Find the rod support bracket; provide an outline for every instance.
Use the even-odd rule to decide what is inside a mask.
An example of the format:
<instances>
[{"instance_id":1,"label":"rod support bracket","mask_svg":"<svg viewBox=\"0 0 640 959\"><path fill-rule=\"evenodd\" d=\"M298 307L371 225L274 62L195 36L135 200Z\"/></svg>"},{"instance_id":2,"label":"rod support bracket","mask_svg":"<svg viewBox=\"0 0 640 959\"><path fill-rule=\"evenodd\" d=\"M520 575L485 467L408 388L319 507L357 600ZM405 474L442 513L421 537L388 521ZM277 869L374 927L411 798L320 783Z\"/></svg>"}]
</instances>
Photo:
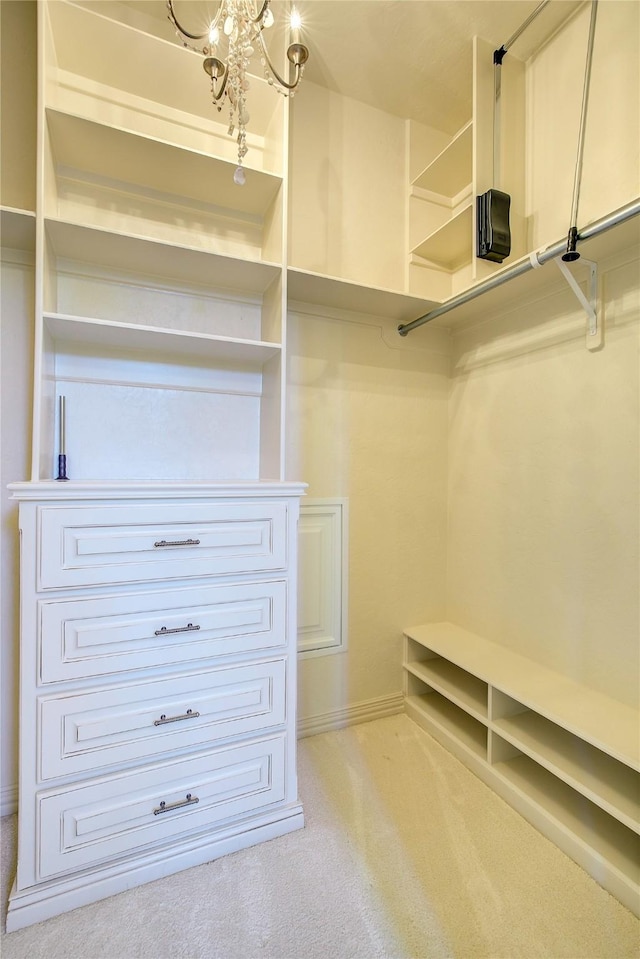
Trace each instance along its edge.
<instances>
[{"instance_id":1,"label":"rod support bracket","mask_svg":"<svg viewBox=\"0 0 640 959\"><path fill-rule=\"evenodd\" d=\"M598 269L596 263L581 257L579 262L588 267L587 286L587 291L586 295L573 275L563 257L556 257L555 262L584 310L587 318L587 348L596 350L602 346L602 318L597 316L599 312L598 293Z\"/></svg>"}]
</instances>

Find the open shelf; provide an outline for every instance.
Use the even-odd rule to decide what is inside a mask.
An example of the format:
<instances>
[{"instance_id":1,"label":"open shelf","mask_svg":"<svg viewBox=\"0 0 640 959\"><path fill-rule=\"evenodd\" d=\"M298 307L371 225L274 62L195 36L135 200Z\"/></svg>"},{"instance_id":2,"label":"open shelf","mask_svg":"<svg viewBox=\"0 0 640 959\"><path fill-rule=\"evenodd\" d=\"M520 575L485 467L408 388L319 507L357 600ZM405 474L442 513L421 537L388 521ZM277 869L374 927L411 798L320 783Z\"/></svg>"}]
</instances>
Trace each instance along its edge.
<instances>
[{"instance_id":1,"label":"open shelf","mask_svg":"<svg viewBox=\"0 0 640 959\"><path fill-rule=\"evenodd\" d=\"M419 714L427 723L436 727L441 731L450 736L470 752L479 758L486 759L487 749L487 730L485 726L436 691L410 694L407 698L408 711Z\"/></svg>"},{"instance_id":2,"label":"open shelf","mask_svg":"<svg viewBox=\"0 0 640 959\"><path fill-rule=\"evenodd\" d=\"M298 302L375 315L385 316L399 323L408 321L436 306L438 302L434 300L428 300L396 291L371 287L339 278L316 273L289 266L288 271L288 297L290 302Z\"/></svg>"},{"instance_id":3,"label":"open shelf","mask_svg":"<svg viewBox=\"0 0 640 959\"><path fill-rule=\"evenodd\" d=\"M64 107L69 113L98 118L107 125L123 126L139 132L152 131L160 137L184 147L200 142L203 149L233 162L237 155L237 144L227 131L229 115L217 111L212 103L209 86L203 76L201 56L178 43L160 38L100 12L96 9L57 0L47 5L46 54L49 68L46 77L46 101L49 106ZM282 168L281 120L284 109L282 98L273 95L273 91L262 77L252 76L251 81L251 131L248 137L247 167L251 169ZM116 5L109 5L109 14L114 12Z\"/></svg>"},{"instance_id":4,"label":"open shelf","mask_svg":"<svg viewBox=\"0 0 640 959\"><path fill-rule=\"evenodd\" d=\"M215 254L191 247L175 245L151 238L130 235L77 223L49 218L45 223L47 235L56 256L145 276L202 286L205 281L208 288L262 294L281 273L281 268L276 264Z\"/></svg>"},{"instance_id":5,"label":"open shelf","mask_svg":"<svg viewBox=\"0 0 640 959\"><path fill-rule=\"evenodd\" d=\"M414 256L418 256L444 269L455 270L471 260L472 204L470 200L445 223L414 247L410 253Z\"/></svg>"},{"instance_id":6,"label":"open shelf","mask_svg":"<svg viewBox=\"0 0 640 959\"><path fill-rule=\"evenodd\" d=\"M47 120L53 155L57 166L78 170L95 177L118 181L145 193L153 191L183 200L187 197L209 207L216 206L227 210L227 216L236 218L239 213L262 217L273 202L281 186L281 178L258 170L247 171L245 186L239 187L233 183L233 172L238 163L165 142L161 140L83 118L48 109Z\"/></svg>"},{"instance_id":7,"label":"open shelf","mask_svg":"<svg viewBox=\"0 0 640 959\"><path fill-rule=\"evenodd\" d=\"M503 737L600 806L614 815L632 829L640 834L640 823L638 819L640 796L640 774L534 712L526 711L515 716L494 721L492 725Z\"/></svg>"},{"instance_id":8,"label":"open shelf","mask_svg":"<svg viewBox=\"0 0 640 959\"><path fill-rule=\"evenodd\" d=\"M412 185L451 198L460 192L465 186L471 182L472 174L472 140L473 136L472 121L469 121L456 135L452 140L435 158L413 181Z\"/></svg>"},{"instance_id":9,"label":"open shelf","mask_svg":"<svg viewBox=\"0 0 640 959\"><path fill-rule=\"evenodd\" d=\"M258 371L270 360L281 353L280 344L164 329L148 326L131 326L126 324L71 316L49 314L44 316L44 326L56 343L71 349L86 349L104 352L122 351L125 345L127 352L138 352L147 356L151 354L158 356L165 355L173 359L194 359L213 363L217 366Z\"/></svg>"},{"instance_id":10,"label":"open shelf","mask_svg":"<svg viewBox=\"0 0 640 959\"><path fill-rule=\"evenodd\" d=\"M437 691L442 693L452 702L482 722L487 723L487 704L488 688L486 683L447 660L437 657L414 661L410 649L406 666L408 671Z\"/></svg>"},{"instance_id":11,"label":"open shelf","mask_svg":"<svg viewBox=\"0 0 640 959\"><path fill-rule=\"evenodd\" d=\"M1 207L0 212L0 243L2 247L10 248L32 253L35 249L35 213L28 211L5 207Z\"/></svg>"},{"instance_id":12,"label":"open shelf","mask_svg":"<svg viewBox=\"0 0 640 959\"><path fill-rule=\"evenodd\" d=\"M518 756L506 762L495 764L495 770L523 795L528 801L541 809L559 825L570 832L578 841L588 847L635 886L640 882L640 837L532 760L525 756Z\"/></svg>"}]
</instances>

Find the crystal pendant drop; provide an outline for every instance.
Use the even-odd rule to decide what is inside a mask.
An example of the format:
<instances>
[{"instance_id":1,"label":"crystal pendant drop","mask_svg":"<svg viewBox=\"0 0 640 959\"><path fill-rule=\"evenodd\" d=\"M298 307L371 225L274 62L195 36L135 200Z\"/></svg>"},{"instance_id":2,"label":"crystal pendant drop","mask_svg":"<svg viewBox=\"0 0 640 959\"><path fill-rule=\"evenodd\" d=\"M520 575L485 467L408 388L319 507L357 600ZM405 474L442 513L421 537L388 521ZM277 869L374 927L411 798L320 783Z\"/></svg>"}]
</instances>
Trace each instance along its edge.
<instances>
[{"instance_id":1,"label":"crystal pendant drop","mask_svg":"<svg viewBox=\"0 0 640 959\"><path fill-rule=\"evenodd\" d=\"M242 166L238 166L235 171L233 177L234 183L241 186L245 184L246 180L245 172Z\"/></svg>"}]
</instances>

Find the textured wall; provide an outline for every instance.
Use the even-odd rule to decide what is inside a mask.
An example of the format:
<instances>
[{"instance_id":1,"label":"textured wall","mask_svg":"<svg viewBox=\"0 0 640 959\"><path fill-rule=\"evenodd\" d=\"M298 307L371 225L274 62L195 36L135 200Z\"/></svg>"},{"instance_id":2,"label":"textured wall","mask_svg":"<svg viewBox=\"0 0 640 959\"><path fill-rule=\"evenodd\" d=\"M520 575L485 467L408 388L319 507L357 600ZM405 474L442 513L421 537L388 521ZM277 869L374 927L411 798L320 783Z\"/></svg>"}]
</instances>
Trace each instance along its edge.
<instances>
[{"instance_id":1,"label":"textured wall","mask_svg":"<svg viewBox=\"0 0 640 959\"><path fill-rule=\"evenodd\" d=\"M1 332L0 461L0 496L2 527L1 577L0 581L2 642L0 650L2 685L0 724L2 730L0 778L0 802L3 814L12 810L17 798L17 753L19 606L19 550L17 505L11 501L7 486L9 482L28 479L30 467L30 429L32 402L33 319L34 315L32 256L8 250L1 266L0 307Z\"/></svg>"},{"instance_id":2,"label":"textured wall","mask_svg":"<svg viewBox=\"0 0 640 959\"><path fill-rule=\"evenodd\" d=\"M448 594L449 619L628 703L638 704L639 652L639 488L640 388L638 362L640 323L639 265L637 260L605 271L606 339L603 350L589 353L585 345L585 317L568 289L454 336L453 374L450 406Z\"/></svg>"},{"instance_id":3,"label":"textured wall","mask_svg":"<svg viewBox=\"0 0 640 959\"><path fill-rule=\"evenodd\" d=\"M448 336L440 331L430 331L412 343L399 337L393 324L378 320L335 318L297 313L290 316L288 423L288 476L308 482L310 497L348 497L350 514L349 613L349 652L300 662L300 713L302 719L379 697L399 694L401 687L401 636L403 627L428 619L440 619L444 612L446 485L446 432L448 377Z\"/></svg>"},{"instance_id":4,"label":"textured wall","mask_svg":"<svg viewBox=\"0 0 640 959\"><path fill-rule=\"evenodd\" d=\"M585 134L584 157L578 214L578 227L600 218L637 197L640 190L640 4L623 0L607 0L598 4ZM576 16L527 64L527 114L526 153L530 248L535 249L554 242L566 235L570 221L591 4L585 3Z\"/></svg>"},{"instance_id":5,"label":"textured wall","mask_svg":"<svg viewBox=\"0 0 640 959\"><path fill-rule=\"evenodd\" d=\"M290 208L289 260L292 265L311 271L350 279L366 285L399 290L404 285L405 133L404 120L312 84L305 84L304 92L292 102L290 183L293 201Z\"/></svg>"}]
</instances>

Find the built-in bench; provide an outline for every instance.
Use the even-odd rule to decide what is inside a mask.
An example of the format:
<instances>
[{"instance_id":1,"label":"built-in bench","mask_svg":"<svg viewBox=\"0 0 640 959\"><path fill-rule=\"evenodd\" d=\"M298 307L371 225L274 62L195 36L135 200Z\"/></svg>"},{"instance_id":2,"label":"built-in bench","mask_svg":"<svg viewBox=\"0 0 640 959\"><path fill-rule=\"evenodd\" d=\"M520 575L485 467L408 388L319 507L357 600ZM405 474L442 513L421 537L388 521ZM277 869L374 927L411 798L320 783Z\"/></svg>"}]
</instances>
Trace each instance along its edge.
<instances>
[{"instance_id":1,"label":"built-in bench","mask_svg":"<svg viewBox=\"0 0 640 959\"><path fill-rule=\"evenodd\" d=\"M407 714L448 749L634 913L640 916L640 719L638 711L519 654L450 623L432 623L405 630L405 705Z\"/></svg>"}]
</instances>

